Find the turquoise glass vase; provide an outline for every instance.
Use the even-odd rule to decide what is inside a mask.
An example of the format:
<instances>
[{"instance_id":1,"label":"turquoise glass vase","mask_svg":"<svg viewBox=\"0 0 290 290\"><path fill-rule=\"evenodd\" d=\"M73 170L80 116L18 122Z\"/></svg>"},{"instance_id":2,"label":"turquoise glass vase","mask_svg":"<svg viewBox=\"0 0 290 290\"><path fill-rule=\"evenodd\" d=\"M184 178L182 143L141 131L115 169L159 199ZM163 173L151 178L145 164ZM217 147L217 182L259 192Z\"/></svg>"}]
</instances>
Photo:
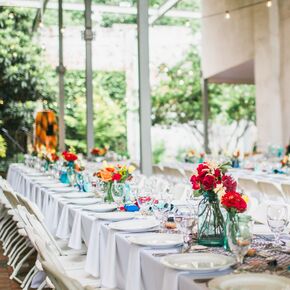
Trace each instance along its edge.
<instances>
[{"instance_id":1,"label":"turquoise glass vase","mask_svg":"<svg viewBox=\"0 0 290 290\"><path fill-rule=\"evenodd\" d=\"M198 244L206 246L224 246L225 229L225 224L223 216L221 211L217 194L212 191L207 191L203 193L203 197L199 204L198 209Z\"/></svg>"}]
</instances>

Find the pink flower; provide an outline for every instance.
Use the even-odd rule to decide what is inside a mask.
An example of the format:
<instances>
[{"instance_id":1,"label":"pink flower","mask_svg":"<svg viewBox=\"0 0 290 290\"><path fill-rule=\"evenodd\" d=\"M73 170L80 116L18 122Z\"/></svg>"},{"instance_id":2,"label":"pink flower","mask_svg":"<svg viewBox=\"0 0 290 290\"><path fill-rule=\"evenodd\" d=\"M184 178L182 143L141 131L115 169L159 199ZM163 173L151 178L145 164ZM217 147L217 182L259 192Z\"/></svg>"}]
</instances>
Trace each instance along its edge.
<instances>
[{"instance_id":1,"label":"pink flower","mask_svg":"<svg viewBox=\"0 0 290 290\"><path fill-rule=\"evenodd\" d=\"M235 192L237 187L237 184L235 180L229 175L224 175L222 178L222 183L225 188L225 191L228 192Z\"/></svg>"}]
</instances>

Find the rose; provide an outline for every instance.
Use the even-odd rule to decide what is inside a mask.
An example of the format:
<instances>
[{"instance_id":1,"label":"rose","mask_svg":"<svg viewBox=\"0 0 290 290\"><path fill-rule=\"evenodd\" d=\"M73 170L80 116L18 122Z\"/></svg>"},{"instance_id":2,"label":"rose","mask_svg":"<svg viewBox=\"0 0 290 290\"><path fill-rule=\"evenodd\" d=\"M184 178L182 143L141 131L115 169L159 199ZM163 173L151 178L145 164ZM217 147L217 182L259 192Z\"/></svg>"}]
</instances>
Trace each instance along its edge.
<instances>
[{"instance_id":1,"label":"rose","mask_svg":"<svg viewBox=\"0 0 290 290\"><path fill-rule=\"evenodd\" d=\"M122 177L122 175L118 173L115 173L112 177L112 181L120 181Z\"/></svg>"},{"instance_id":2,"label":"rose","mask_svg":"<svg viewBox=\"0 0 290 290\"><path fill-rule=\"evenodd\" d=\"M200 180L202 181L204 177L208 174L209 170L209 167L207 163L205 162L200 164L199 164L197 168L198 175L199 179Z\"/></svg>"},{"instance_id":3,"label":"rose","mask_svg":"<svg viewBox=\"0 0 290 290\"><path fill-rule=\"evenodd\" d=\"M70 162L75 161L78 159L77 155L73 153L65 151L62 153L62 155L66 161Z\"/></svg>"},{"instance_id":4,"label":"rose","mask_svg":"<svg viewBox=\"0 0 290 290\"><path fill-rule=\"evenodd\" d=\"M98 148L94 148L91 150L91 154L94 155L99 155L100 151L100 149Z\"/></svg>"},{"instance_id":5,"label":"rose","mask_svg":"<svg viewBox=\"0 0 290 290\"><path fill-rule=\"evenodd\" d=\"M246 202L240 193L234 192L228 192L222 196L221 203L227 210L234 209L238 212L240 213L244 212L247 208L247 204Z\"/></svg>"},{"instance_id":6,"label":"rose","mask_svg":"<svg viewBox=\"0 0 290 290\"><path fill-rule=\"evenodd\" d=\"M208 191L209 190L213 190L216 184L216 181L214 176L210 174L207 174L202 181L202 183L204 190Z\"/></svg>"},{"instance_id":7,"label":"rose","mask_svg":"<svg viewBox=\"0 0 290 290\"><path fill-rule=\"evenodd\" d=\"M235 192L237 187L237 184L235 180L229 175L224 175L222 178L222 183L225 188L226 192Z\"/></svg>"},{"instance_id":8,"label":"rose","mask_svg":"<svg viewBox=\"0 0 290 290\"><path fill-rule=\"evenodd\" d=\"M192 184L192 189L195 190L199 190L200 188L200 184L197 176L195 175L193 175L190 180Z\"/></svg>"},{"instance_id":9,"label":"rose","mask_svg":"<svg viewBox=\"0 0 290 290\"><path fill-rule=\"evenodd\" d=\"M59 158L57 154L53 153L52 152L51 157L52 162L55 162L59 160Z\"/></svg>"},{"instance_id":10,"label":"rose","mask_svg":"<svg viewBox=\"0 0 290 290\"><path fill-rule=\"evenodd\" d=\"M112 179L112 172L105 170L101 170L100 172L100 176L102 180L102 181L107 182L111 181Z\"/></svg>"}]
</instances>

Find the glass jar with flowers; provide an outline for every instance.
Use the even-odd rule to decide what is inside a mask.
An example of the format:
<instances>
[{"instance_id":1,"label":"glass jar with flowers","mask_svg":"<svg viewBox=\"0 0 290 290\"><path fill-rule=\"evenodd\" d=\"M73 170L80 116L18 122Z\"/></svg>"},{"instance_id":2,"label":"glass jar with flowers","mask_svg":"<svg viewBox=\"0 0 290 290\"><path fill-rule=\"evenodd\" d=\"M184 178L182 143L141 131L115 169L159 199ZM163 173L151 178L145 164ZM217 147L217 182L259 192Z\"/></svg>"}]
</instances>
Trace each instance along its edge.
<instances>
[{"instance_id":1,"label":"glass jar with flowers","mask_svg":"<svg viewBox=\"0 0 290 290\"><path fill-rule=\"evenodd\" d=\"M246 211L247 207L247 196L244 195L235 191L229 191L224 194L221 198L221 205L225 208L227 212L226 225L225 230L226 228L226 233L224 241L224 248L229 251L229 246L228 241L229 235L231 235L235 236L238 226L238 215L239 213L243 213Z\"/></svg>"},{"instance_id":2,"label":"glass jar with flowers","mask_svg":"<svg viewBox=\"0 0 290 290\"><path fill-rule=\"evenodd\" d=\"M225 223L223 215L221 211L219 199L220 194L227 192L227 191L236 189L236 183L231 176L226 174L229 165L228 163L218 164L214 162L204 162L199 164L195 172L192 176L190 181L191 181L195 196L203 196L198 206L198 243L207 246L223 246L225 233Z\"/></svg>"},{"instance_id":3,"label":"glass jar with flowers","mask_svg":"<svg viewBox=\"0 0 290 290\"><path fill-rule=\"evenodd\" d=\"M100 179L104 186L103 186L105 193L105 198L104 198L106 202L113 202L114 200L112 192L114 188L113 185L117 183L124 183L132 179L132 174L135 169L133 166L120 165L114 166L115 165L110 165L106 162L104 162L103 167L103 168L98 171L95 175Z\"/></svg>"},{"instance_id":4,"label":"glass jar with flowers","mask_svg":"<svg viewBox=\"0 0 290 290\"><path fill-rule=\"evenodd\" d=\"M62 154L62 156L64 160L63 167L60 174L60 181L67 184L74 185L75 183L75 161L78 160L78 157L74 152L70 151L64 151Z\"/></svg>"}]
</instances>

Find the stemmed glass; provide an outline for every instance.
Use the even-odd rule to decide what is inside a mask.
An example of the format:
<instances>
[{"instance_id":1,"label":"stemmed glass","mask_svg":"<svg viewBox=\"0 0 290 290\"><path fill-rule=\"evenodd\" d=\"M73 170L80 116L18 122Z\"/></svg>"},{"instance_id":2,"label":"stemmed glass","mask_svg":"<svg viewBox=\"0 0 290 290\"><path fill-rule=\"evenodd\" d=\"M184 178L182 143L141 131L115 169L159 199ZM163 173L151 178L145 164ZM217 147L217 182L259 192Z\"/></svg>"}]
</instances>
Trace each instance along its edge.
<instances>
[{"instance_id":1,"label":"stemmed glass","mask_svg":"<svg viewBox=\"0 0 290 290\"><path fill-rule=\"evenodd\" d=\"M246 215L241 215L236 217L234 221L230 222L227 226L227 233L228 243L231 250L235 255L238 263L242 264L245 256L249 249L252 241L252 222L250 217Z\"/></svg>"},{"instance_id":2,"label":"stemmed glass","mask_svg":"<svg viewBox=\"0 0 290 290\"><path fill-rule=\"evenodd\" d=\"M125 183L120 183L114 182L112 186L112 196L114 200L118 206L119 208L124 204L124 200L126 193L127 188Z\"/></svg>"},{"instance_id":3,"label":"stemmed glass","mask_svg":"<svg viewBox=\"0 0 290 290\"><path fill-rule=\"evenodd\" d=\"M186 246L185 249L189 247L193 239L193 232L194 228L197 224L197 216L196 216L193 208L189 205L176 205L174 209L174 218L176 225L177 229L183 234L184 244Z\"/></svg>"},{"instance_id":4,"label":"stemmed glass","mask_svg":"<svg viewBox=\"0 0 290 290\"><path fill-rule=\"evenodd\" d=\"M288 223L288 210L286 205L274 204L272 204L267 206L267 222L269 227L271 231L274 235L275 240L275 244L278 248L280 245L280 236L283 232L285 229Z\"/></svg>"},{"instance_id":5,"label":"stemmed glass","mask_svg":"<svg viewBox=\"0 0 290 290\"><path fill-rule=\"evenodd\" d=\"M153 198L151 188L146 186L142 188L139 187L135 185L132 185L131 188L132 193L135 195L138 205L140 209L140 213L143 214L148 214L151 208L153 202Z\"/></svg>"}]
</instances>

